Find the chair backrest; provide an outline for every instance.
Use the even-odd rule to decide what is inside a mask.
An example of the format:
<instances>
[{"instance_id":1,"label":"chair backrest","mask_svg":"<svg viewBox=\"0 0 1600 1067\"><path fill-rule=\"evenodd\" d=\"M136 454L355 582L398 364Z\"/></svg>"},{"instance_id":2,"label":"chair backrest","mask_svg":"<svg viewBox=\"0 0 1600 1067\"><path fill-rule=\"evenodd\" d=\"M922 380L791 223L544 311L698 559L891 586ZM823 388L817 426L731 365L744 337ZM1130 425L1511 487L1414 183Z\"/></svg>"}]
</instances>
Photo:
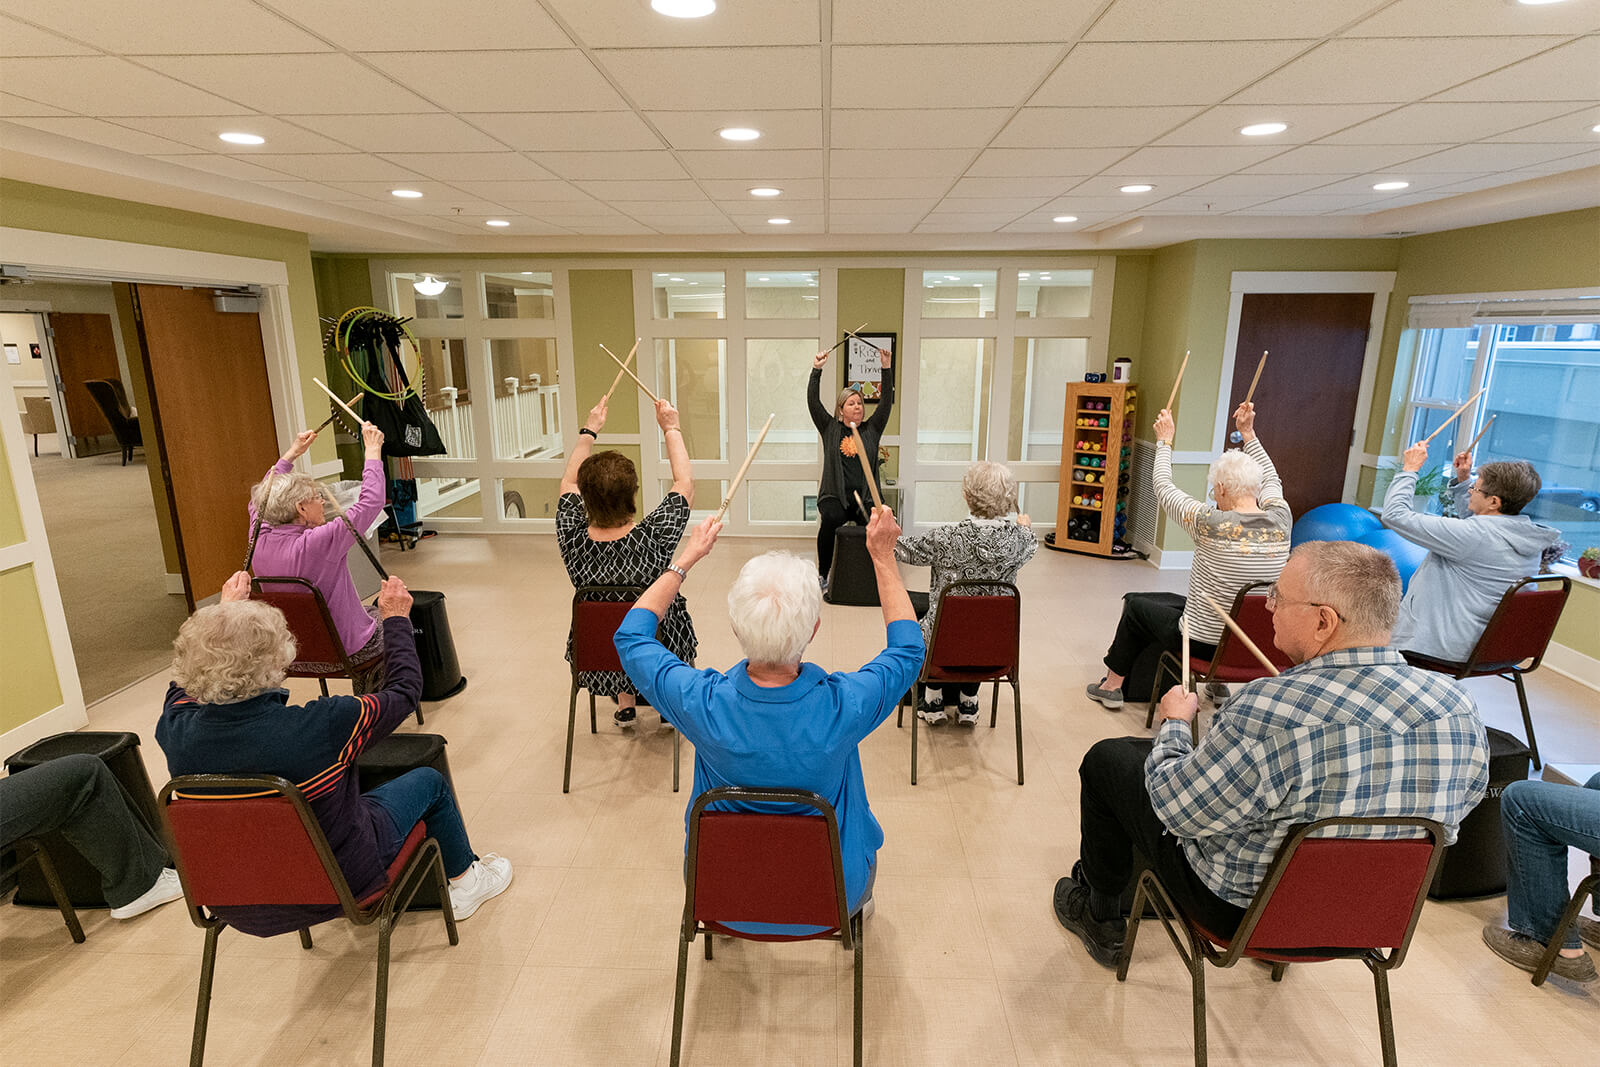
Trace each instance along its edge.
<instances>
[{"instance_id":1,"label":"chair backrest","mask_svg":"<svg viewBox=\"0 0 1600 1067\"><path fill-rule=\"evenodd\" d=\"M250 599L263 602L279 609L283 613L290 632L296 642L296 662L342 664L348 669L350 665L325 601L318 589L306 579L289 576L264 576L252 578Z\"/></svg>"},{"instance_id":2,"label":"chair backrest","mask_svg":"<svg viewBox=\"0 0 1600 1067\"><path fill-rule=\"evenodd\" d=\"M1437 821L1412 817L1380 818L1335 817L1295 828L1284 842L1237 931L1230 953L1326 949L1392 949L1390 967L1400 964L1444 848L1444 829ZM1411 828L1416 836L1383 838L1316 836L1340 827Z\"/></svg>"},{"instance_id":3,"label":"chair backrest","mask_svg":"<svg viewBox=\"0 0 1600 1067\"><path fill-rule=\"evenodd\" d=\"M643 591L643 587L614 585L585 585L575 591L572 606L572 654L571 666L573 671L621 671L622 667L613 641L614 633Z\"/></svg>"},{"instance_id":4,"label":"chair backrest","mask_svg":"<svg viewBox=\"0 0 1600 1067\"><path fill-rule=\"evenodd\" d=\"M231 906L342 906L352 914L357 905L313 812L295 785L277 776L192 775L173 778L159 793L161 814L191 909Z\"/></svg>"},{"instance_id":5,"label":"chair backrest","mask_svg":"<svg viewBox=\"0 0 1600 1067\"><path fill-rule=\"evenodd\" d=\"M831 936L836 930L849 942L849 919L836 813L819 794L798 790L723 787L703 792L691 807L688 832L685 922L793 924L821 927L817 937ZM812 812L706 811L707 806L720 801L800 806Z\"/></svg>"},{"instance_id":6,"label":"chair backrest","mask_svg":"<svg viewBox=\"0 0 1600 1067\"><path fill-rule=\"evenodd\" d=\"M927 657L928 664L943 668L976 672L987 671L996 676L1016 675L1019 665L1021 605L1020 593L1014 583L979 579L961 579L943 587Z\"/></svg>"},{"instance_id":7,"label":"chair backrest","mask_svg":"<svg viewBox=\"0 0 1600 1067\"><path fill-rule=\"evenodd\" d=\"M1237 593L1230 611L1230 616L1281 672L1295 665L1293 661L1278 649L1273 642L1272 612L1266 606L1271 582L1258 582L1246 586ZM1238 640L1231 629L1225 627L1217 645L1210 669L1213 674L1222 671L1232 674L1253 673L1253 677L1266 677L1268 673L1243 642Z\"/></svg>"},{"instance_id":8,"label":"chair backrest","mask_svg":"<svg viewBox=\"0 0 1600 1067\"><path fill-rule=\"evenodd\" d=\"M1508 589L1491 617L1468 659L1468 672L1494 666L1508 666L1534 660L1527 670L1535 669L1542 659L1570 594L1571 579L1560 575L1539 575L1522 579Z\"/></svg>"},{"instance_id":9,"label":"chair backrest","mask_svg":"<svg viewBox=\"0 0 1600 1067\"><path fill-rule=\"evenodd\" d=\"M90 379L83 383L114 430L118 431L129 422L130 414L125 404L119 400L118 391L109 379Z\"/></svg>"},{"instance_id":10,"label":"chair backrest","mask_svg":"<svg viewBox=\"0 0 1600 1067\"><path fill-rule=\"evenodd\" d=\"M53 433L57 430L53 406L49 398L44 396L25 396L23 400L25 411L25 420L24 433L31 434Z\"/></svg>"}]
</instances>

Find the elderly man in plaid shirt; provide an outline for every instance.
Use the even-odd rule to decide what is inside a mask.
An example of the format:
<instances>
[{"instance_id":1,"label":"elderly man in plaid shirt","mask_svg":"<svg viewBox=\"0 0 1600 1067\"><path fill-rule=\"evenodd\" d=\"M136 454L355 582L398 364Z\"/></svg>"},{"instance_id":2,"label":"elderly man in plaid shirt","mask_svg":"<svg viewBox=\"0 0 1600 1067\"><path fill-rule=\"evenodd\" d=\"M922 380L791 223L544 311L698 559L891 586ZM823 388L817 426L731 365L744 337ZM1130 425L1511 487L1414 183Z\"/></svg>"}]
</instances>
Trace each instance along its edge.
<instances>
[{"instance_id":1,"label":"elderly man in plaid shirt","mask_svg":"<svg viewBox=\"0 0 1600 1067\"><path fill-rule=\"evenodd\" d=\"M1267 602L1274 621L1274 644L1298 664L1278 677L1251 682L1218 710L1198 747L1190 734L1198 704L1195 696L1176 686L1163 697L1157 738L1108 738L1091 748L1080 766L1082 835L1079 863L1055 888L1054 907L1061 924L1080 937L1096 961L1114 967L1125 933L1118 900L1132 875L1136 846L1181 907L1213 933L1231 936L1291 827L1331 816L1415 816L1438 820L1453 843L1460 822L1485 793L1488 775L1485 730L1471 697L1454 679L1410 667L1388 644L1402 591L1393 562L1378 550L1350 542L1311 542L1296 548Z\"/></svg>"}]
</instances>

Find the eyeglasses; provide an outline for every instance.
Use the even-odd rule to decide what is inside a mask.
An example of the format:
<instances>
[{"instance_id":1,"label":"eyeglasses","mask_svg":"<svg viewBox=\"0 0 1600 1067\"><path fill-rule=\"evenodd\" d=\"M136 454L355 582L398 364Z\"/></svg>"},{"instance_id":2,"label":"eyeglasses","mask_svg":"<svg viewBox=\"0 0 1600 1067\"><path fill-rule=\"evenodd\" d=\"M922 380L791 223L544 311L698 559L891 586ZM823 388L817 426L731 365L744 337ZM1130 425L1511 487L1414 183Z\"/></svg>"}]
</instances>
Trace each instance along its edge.
<instances>
[{"instance_id":1,"label":"eyeglasses","mask_svg":"<svg viewBox=\"0 0 1600 1067\"><path fill-rule=\"evenodd\" d=\"M1286 605L1305 604L1321 608L1325 607L1332 611L1340 621L1344 621L1341 613L1330 604L1319 602L1292 600L1283 599L1280 595L1277 583L1273 583L1268 590L1266 598L1266 606L1269 611L1276 611L1279 606Z\"/></svg>"}]
</instances>

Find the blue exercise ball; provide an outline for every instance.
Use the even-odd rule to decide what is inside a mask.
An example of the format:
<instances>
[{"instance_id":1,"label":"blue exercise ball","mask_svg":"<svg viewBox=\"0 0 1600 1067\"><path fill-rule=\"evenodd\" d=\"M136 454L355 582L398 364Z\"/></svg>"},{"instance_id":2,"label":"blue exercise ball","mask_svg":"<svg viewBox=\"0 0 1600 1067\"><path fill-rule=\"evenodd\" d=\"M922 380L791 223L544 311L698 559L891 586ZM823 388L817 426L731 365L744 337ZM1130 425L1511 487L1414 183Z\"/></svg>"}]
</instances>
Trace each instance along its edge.
<instances>
[{"instance_id":1,"label":"blue exercise ball","mask_svg":"<svg viewBox=\"0 0 1600 1067\"><path fill-rule=\"evenodd\" d=\"M1331 503L1316 507L1302 515L1292 528L1291 544L1296 546L1304 542L1339 540L1361 541L1365 536L1383 529L1380 519L1364 508L1344 503Z\"/></svg>"},{"instance_id":2,"label":"blue exercise ball","mask_svg":"<svg viewBox=\"0 0 1600 1067\"><path fill-rule=\"evenodd\" d=\"M1408 587L1411 577L1428 554L1428 550L1410 541L1389 528L1381 528L1360 538L1359 543L1376 548L1392 558L1399 573L1403 591Z\"/></svg>"}]
</instances>

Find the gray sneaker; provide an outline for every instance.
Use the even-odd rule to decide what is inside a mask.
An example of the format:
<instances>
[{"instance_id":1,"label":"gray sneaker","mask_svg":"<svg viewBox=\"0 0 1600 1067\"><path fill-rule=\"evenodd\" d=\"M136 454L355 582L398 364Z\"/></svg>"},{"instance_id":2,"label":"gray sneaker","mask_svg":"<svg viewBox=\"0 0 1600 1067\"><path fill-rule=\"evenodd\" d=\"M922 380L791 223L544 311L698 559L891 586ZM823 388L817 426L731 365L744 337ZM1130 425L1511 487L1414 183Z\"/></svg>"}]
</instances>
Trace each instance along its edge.
<instances>
[{"instance_id":1,"label":"gray sneaker","mask_svg":"<svg viewBox=\"0 0 1600 1067\"><path fill-rule=\"evenodd\" d=\"M1214 706L1220 707L1231 695L1227 685L1220 683L1208 683L1205 687L1204 691L1206 699Z\"/></svg>"},{"instance_id":2,"label":"gray sneaker","mask_svg":"<svg viewBox=\"0 0 1600 1067\"><path fill-rule=\"evenodd\" d=\"M1483 927L1483 940L1494 953L1512 965L1530 973L1535 972L1548 947L1532 938L1496 924ZM1593 962L1587 954L1577 957L1567 957L1557 954L1550 973L1580 983L1594 982L1599 976Z\"/></svg>"},{"instance_id":3,"label":"gray sneaker","mask_svg":"<svg viewBox=\"0 0 1600 1067\"><path fill-rule=\"evenodd\" d=\"M1596 948L1600 948L1600 921L1583 916L1578 916L1577 921L1580 938L1582 942Z\"/></svg>"},{"instance_id":4,"label":"gray sneaker","mask_svg":"<svg viewBox=\"0 0 1600 1067\"><path fill-rule=\"evenodd\" d=\"M1121 688L1109 689L1100 688L1099 683L1092 683L1085 688L1089 698L1112 710L1119 709L1124 705L1123 693ZM1104 682L1106 678L1102 677L1100 682Z\"/></svg>"}]
</instances>

